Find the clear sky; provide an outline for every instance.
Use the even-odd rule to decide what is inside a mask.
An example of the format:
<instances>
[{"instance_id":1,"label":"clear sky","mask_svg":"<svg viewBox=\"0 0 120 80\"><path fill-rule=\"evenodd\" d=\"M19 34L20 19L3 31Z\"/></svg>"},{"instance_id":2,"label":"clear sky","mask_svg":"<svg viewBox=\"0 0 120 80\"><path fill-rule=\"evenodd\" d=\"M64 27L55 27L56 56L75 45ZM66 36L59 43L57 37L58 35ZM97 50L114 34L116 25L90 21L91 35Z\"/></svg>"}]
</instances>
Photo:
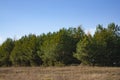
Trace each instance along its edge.
<instances>
[{"instance_id":1,"label":"clear sky","mask_svg":"<svg viewBox=\"0 0 120 80\"><path fill-rule=\"evenodd\" d=\"M119 25L120 25L120 0L0 0L0 43L2 43L5 39L9 37L12 38L19 38L22 36L30 34L28 33L33 33L37 35L44 33L50 32L57 31L61 28L66 27L64 28L72 27L76 27L80 25L82 25L82 26L85 31L89 31L93 34L95 29L98 24L102 24L104 26L112 22L114 22Z\"/></svg>"}]
</instances>

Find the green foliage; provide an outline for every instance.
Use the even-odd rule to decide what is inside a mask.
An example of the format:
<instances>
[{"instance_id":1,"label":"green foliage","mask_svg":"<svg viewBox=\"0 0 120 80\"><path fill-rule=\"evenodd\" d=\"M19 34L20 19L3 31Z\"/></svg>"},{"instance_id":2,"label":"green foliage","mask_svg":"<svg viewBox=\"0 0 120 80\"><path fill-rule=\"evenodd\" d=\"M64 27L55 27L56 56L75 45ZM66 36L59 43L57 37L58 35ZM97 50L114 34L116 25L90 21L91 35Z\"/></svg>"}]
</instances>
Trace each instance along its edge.
<instances>
[{"instance_id":1,"label":"green foliage","mask_svg":"<svg viewBox=\"0 0 120 80\"><path fill-rule=\"evenodd\" d=\"M40 65L47 66L62 66L76 64L80 64L81 62L84 64L88 65L107 66L120 66L120 35L116 34L119 32L115 30L117 25L115 25L114 23L110 23L107 28L104 28L102 25L98 25L96 29L95 33L92 37L90 34L85 34L80 25L78 28L74 28L64 29L66 28L61 29L57 32L52 32L54 33L49 32L48 34L44 34L37 36L33 34L29 34L28 36L24 36L20 39L15 41L9 38L0 46L0 66L42 66Z\"/></svg>"},{"instance_id":2,"label":"green foliage","mask_svg":"<svg viewBox=\"0 0 120 80\"><path fill-rule=\"evenodd\" d=\"M82 61L82 63L86 64L104 66L120 66L120 52L119 54L120 50L117 48L120 47L120 37L116 34L115 29L115 25L116 24L112 23L110 24L109 24L107 28L104 28L100 25L97 26L96 31L93 37L85 36L84 39L77 44L77 51L75 55L74 56L80 60Z\"/></svg>"},{"instance_id":3,"label":"green foliage","mask_svg":"<svg viewBox=\"0 0 120 80\"><path fill-rule=\"evenodd\" d=\"M92 50L92 44L91 46L92 42L92 36L90 35L85 35L83 39L78 42L76 52L74 55L74 57L75 57L80 60L83 64L91 64L92 57L93 55L91 54L92 52L91 48Z\"/></svg>"},{"instance_id":4,"label":"green foliage","mask_svg":"<svg viewBox=\"0 0 120 80\"><path fill-rule=\"evenodd\" d=\"M14 41L12 39L8 38L0 47L0 66L10 66L11 64L9 57L13 48L14 48Z\"/></svg>"},{"instance_id":5,"label":"green foliage","mask_svg":"<svg viewBox=\"0 0 120 80\"><path fill-rule=\"evenodd\" d=\"M36 36L34 35L29 35L28 37L26 36L23 37L19 40L15 42L15 46L10 56L10 58L12 62L13 65L18 66L29 66L40 65L41 64L41 60L38 56L36 50L37 52L37 48L35 47L37 47Z\"/></svg>"},{"instance_id":6,"label":"green foliage","mask_svg":"<svg viewBox=\"0 0 120 80\"><path fill-rule=\"evenodd\" d=\"M77 63L78 59L77 61L73 56L73 52L75 51L76 47L75 47L77 42L74 41L77 41L75 40L79 38L75 37L77 38L72 38L74 37L73 34L74 36L77 32L76 30L76 33L71 33L73 32L72 29L67 30L63 28L63 30L62 28L59 32L51 34L52 33L50 33L46 35L46 39L45 39L41 48L42 52L43 52L42 55L42 59L44 63L44 65L46 65L53 66L58 64L56 63L59 63L67 65L75 62L76 61Z\"/></svg>"}]
</instances>

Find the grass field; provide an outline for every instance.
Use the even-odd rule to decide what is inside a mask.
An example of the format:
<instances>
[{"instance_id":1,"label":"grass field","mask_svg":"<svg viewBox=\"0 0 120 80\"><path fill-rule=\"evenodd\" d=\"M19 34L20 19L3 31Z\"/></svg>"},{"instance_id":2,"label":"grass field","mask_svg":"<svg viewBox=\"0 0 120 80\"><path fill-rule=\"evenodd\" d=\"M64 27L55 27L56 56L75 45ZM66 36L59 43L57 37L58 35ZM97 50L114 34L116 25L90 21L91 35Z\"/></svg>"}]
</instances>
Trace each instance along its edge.
<instances>
[{"instance_id":1,"label":"grass field","mask_svg":"<svg viewBox=\"0 0 120 80\"><path fill-rule=\"evenodd\" d=\"M120 80L120 68L115 67L111 68L113 67L92 67L76 66L71 66L69 67L14 67L0 68L0 80Z\"/></svg>"}]
</instances>

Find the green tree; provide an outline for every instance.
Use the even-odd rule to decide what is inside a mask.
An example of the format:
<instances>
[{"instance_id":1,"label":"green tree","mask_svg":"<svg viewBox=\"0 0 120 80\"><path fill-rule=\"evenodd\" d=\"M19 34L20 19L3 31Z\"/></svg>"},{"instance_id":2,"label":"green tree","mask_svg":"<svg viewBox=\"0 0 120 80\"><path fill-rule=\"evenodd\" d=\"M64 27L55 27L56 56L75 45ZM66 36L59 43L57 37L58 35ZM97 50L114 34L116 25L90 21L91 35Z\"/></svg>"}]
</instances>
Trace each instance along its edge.
<instances>
[{"instance_id":1,"label":"green tree","mask_svg":"<svg viewBox=\"0 0 120 80\"><path fill-rule=\"evenodd\" d=\"M9 58L12 50L13 50L14 46L14 41L12 39L8 38L0 47L0 66L11 66L11 62Z\"/></svg>"},{"instance_id":2,"label":"green tree","mask_svg":"<svg viewBox=\"0 0 120 80\"><path fill-rule=\"evenodd\" d=\"M92 49L91 51L92 47L92 36L90 35L85 35L83 39L78 42L76 52L74 55L74 57L75 57L79 60L84 64L88 64L91 65L93 58L92 60L93 56L91 53L92 53Z\"/></svg>"},{"instance_id":3,"label":"green tree","mask_svg":"<svg viewBox=\"0 0 120 80\"><path fill-rule=\"evenodd\" d=\"M15 46L11 54L10 58L13 64L13 65L18 66L29 66L40 65L41 64L41 60L37 54L37 45L38 45L36 36L31 34L29 36L25 36L23 37L19 40L15 42Z\"/></svg>"},{"instance_id":4,"label":"green tree","mask_svg":"<svg viewBox=\"0 0 120 80\"><path fill-rule=\"evenodd\" d=\"M117 48L120 46L119 41L120 43L119 38L120 38L116 33L115 29L115 25L116 24L113 23L109 24L107 28L103 28L103 26L99 25L97 26L96 31L93 37L94 38L88 37L90 36L86 36L82 39L83 40L79 42L77 46L77 51L75 55L75 57L77 57L80 61L81 59L82 63L87 64L93 64L101 66L119 66L120 64L120 53L119 55L120 50Z\"/></svg>"},{"instance_id":5,"label":"green tree","mask_svg":"<svg viewBox=\"0 0 120 80\"><path fill-rule=\"evenodd\" d=\"M73 51L74 53L76 49L76 45L78 41L82 38L84 32L83 31L79 26L78 28L74 28L64 29L66 28L61 29L57 32L52 33L48 33L45 38L41 47L42 52L41 50L42 59L45 66L46 65L52 65L52 66L56 65L60 63L61 64L68 65L73 63L77 63L81 62L74 57L73 56Z\"/></svg>"}]
</instances>

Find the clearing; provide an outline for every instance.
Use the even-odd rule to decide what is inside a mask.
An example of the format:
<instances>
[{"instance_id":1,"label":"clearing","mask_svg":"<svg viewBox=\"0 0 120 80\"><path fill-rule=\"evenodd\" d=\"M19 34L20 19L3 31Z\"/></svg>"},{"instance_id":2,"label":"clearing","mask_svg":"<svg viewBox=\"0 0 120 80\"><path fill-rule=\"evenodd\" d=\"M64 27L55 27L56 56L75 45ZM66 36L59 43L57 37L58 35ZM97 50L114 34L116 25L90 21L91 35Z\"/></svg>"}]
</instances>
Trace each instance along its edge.
<instances>
[{"instance_id":1,"label":"clearing","mask_svg":"<svg viewBox=\"0 0 120 80\"><path fill-rule=\"evenodd\" d=\"M0 80L120 80L120 67L94 67L78 66L71 66L67 67L10 67L2 68L1 66L0 71Z\"/></svg>"}]
</instances>

